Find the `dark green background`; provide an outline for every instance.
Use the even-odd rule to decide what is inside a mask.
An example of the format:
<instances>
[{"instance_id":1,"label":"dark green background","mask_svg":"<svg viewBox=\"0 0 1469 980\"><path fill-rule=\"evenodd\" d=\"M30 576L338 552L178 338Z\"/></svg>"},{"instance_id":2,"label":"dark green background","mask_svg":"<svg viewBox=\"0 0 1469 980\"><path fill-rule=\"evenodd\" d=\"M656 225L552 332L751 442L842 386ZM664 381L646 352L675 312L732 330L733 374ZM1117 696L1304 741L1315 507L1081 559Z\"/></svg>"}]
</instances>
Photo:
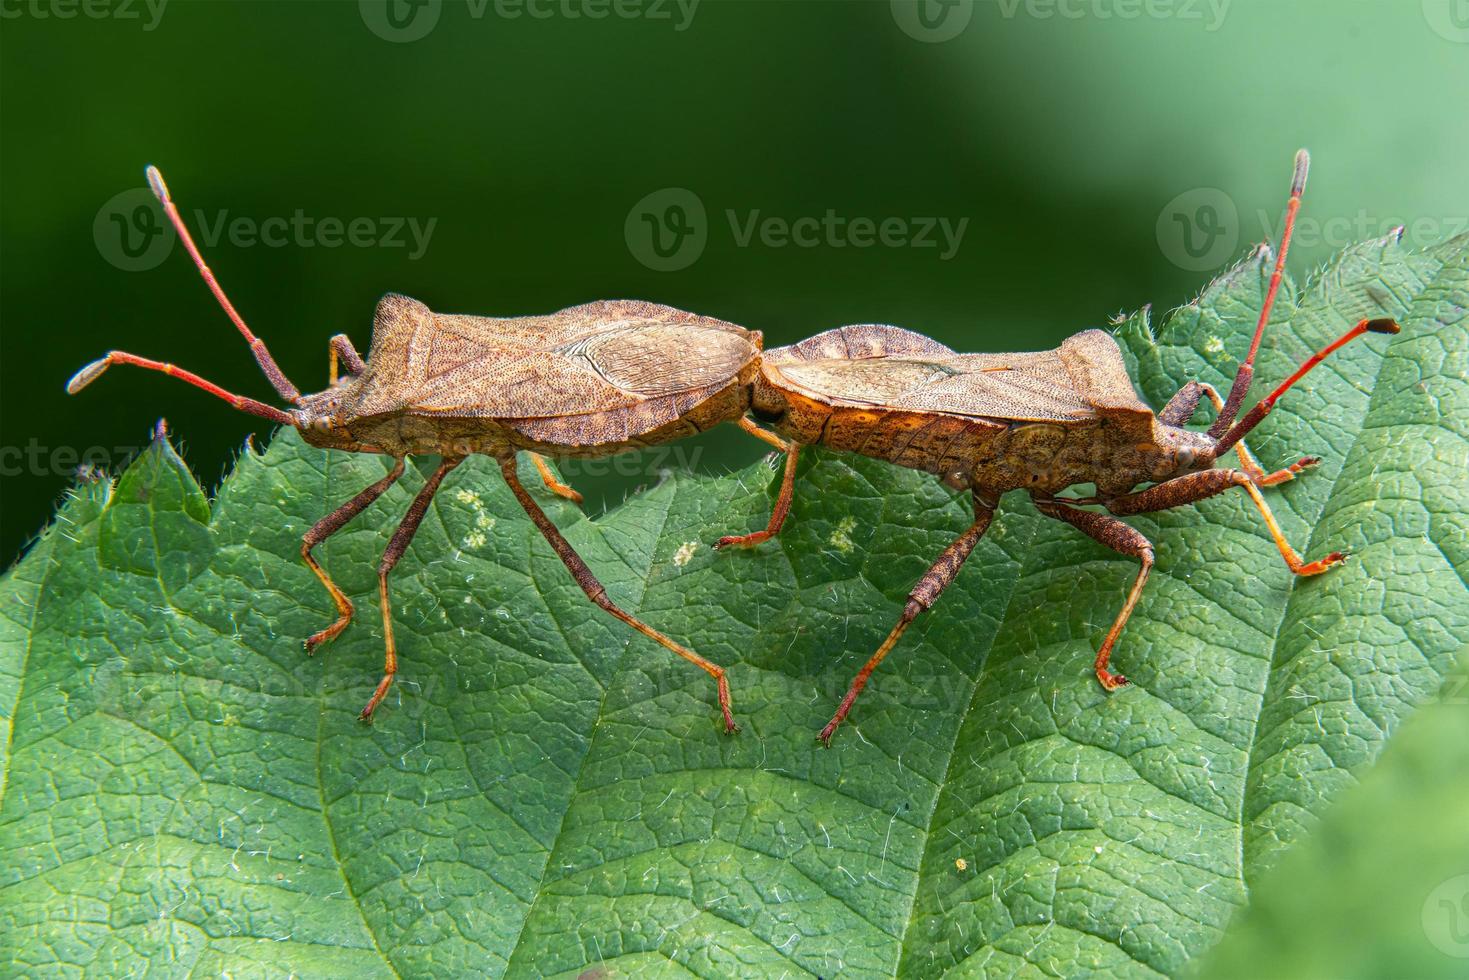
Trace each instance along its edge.
<instances>
[{"instance_id":1,"label":"dark green background","mask_svg":"<svg viewBox=\"0 0 1469 980\"><path fill-rule=\"evenodd\" d=\"M702 0L685 30L677 19L565 17L561 0L546 18L500 16L493 3L477 19L463 0L444 0L437 27L416 43L391 43L370 32L354 0L294 3L170 1L151 31L150 15L60 18L50 0L3 0L0 28L0 447L5 448L0 562L13 559L68 483L69 453L142 445L153 420L165 415L206 483L215 480L256 422L172 380L122 368L74 399L61 386L76 368L112 347L175 361L246 395L269 395L240 341L177 249L155 269L127 272L109 263L92 230L100 209L158 163L185 211L237 217L437 218L426 255L414 262L403 248L215 246L208 256L239 307L303 389L324 386L327 337L347 330L365 349L374 299L392 288L444 310L500 315L545 312L590 299L639 296L762 328L773 346L849 321L888 321L916 328L963 349L1037 348L1148 302L1164 308L1187 300L1209 276L1174 264L1154 229L1175 197L1194 188L1222 188L1237 210L1233 254L1266 235L1258 215L1279 213L1293 149L1307 144L1316 155L1298 271L1345 241L1417 218L1425 238L1461 229L1469 204L1464 176L1469 139L1469 14L1462 1L1232 0L1219 24L1204 0L1160 1L1167 16L1117 16L1128 7L1103 0L1003 4L978 0L964 32L943 43L922 43L900 30L889 3ZM969 219L958 255L943 262L934 248L738 246L724 214L764 216ZM649 270L628 248L623 226L636 201L666 186L692 189L708 209L709 244L695 263L674 273ZM761 451L735 433L684 448L686 462L717 471ZM619 495L667 460L647 460L619 479L569 469L599 499Z\"/></svg>"}]
</instances>

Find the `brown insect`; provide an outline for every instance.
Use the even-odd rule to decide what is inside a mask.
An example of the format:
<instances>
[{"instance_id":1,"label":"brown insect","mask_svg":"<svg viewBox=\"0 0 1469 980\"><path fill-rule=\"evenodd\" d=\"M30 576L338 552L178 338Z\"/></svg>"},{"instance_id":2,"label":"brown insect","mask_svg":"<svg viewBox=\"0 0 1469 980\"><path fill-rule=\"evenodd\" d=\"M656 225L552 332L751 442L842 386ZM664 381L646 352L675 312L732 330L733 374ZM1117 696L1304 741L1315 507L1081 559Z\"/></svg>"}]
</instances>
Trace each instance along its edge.
<instances>
[{"instance_id":1,"label":"brown insect","mask_svg":"<svg viewBox=\"0 0 1469 980\"><path fill-rule=\"evenodd\" d=\"M1151 542L1117 517L1180 507L1240 486L1250 495L1287 565L1298 575L1315 575L1346 559L1340 551L1307 563L1287 543L1260 489L1288 481L1320 460L1308 457L1278 471L1266 473L1240 440L1268 414L1282 394L1338 347L1367 332L1397 333L1392 319L1364 320L1317 354L1237 421L1253 375L1253 364L1278 289L1310 160L1304 150L1297 156L1282 241L1251 346L1224 400L1209 384L1191 380L1157 414L1137 397L1115 340L1105 331L1089 330L1069 338L1056 350L1032 353L960 354L924 336L892 326L846 326L765 354L752 401L752 413L792 441L777 502L766 530L719 540L717 547L757 545L778 532L790 509L799 446L818 444L934 473L950 486L971 491L975 519L916 583L898 623L856 676L820 738L827 744L874 671L918 614L934 604L987 530L1001 494L1014 490L1028 491L1040 513L1066 522L1117 552L1140 559L1142 568L1095 658L1095 676L1109 692L1128 682L1108 667L1113 649L1142 592L1154 559ZM1219 415L1206 433L1184 429L1204 395L1214 403ZM1097 493L1088 497L1058 497L1065 487L1093 483ZM1215 468L1216 460L1234 447L1239 468ZM1081 508L1099 504L1108 514Z\"/></svg>"},{"instance_id":2,"label":"brown insect","mask_svg":"<svg viewBox=\"0 0 1469 980\"><path fill-rule=\"evenodd\" d=\"M581 496L554 478L541 453L567 457L601 457L689 436L727 419L781 449L786 445L744 418L760 355L761 335L733 324L646 302L598 301L544 316L501 318L438 314L404 296L388 294L377 305L369 354L364 361L344 334L330 340L330 388L304 395L290 382L229 301L195 246L158 170L149 167L147 179L212 293L247 341L258 364L290 412L232 393L171 364L114 351L76 373L66 388L74 395L114 364L127 364L168 373L227 401L237 409L298 429L308 443L323 448L384 454L396 461L388 474L315 524L303 537L301 557L326 587L339 616L305 641L309 652L340 634L352 620L353 604L311 554L312 550L368 507L402 475L407 455L436 454L443 460L418 493L387 547L377 570L385 646L385 673L360 716L369 721L398 669L387 577L408 546L445 476L473 452L495 457L513 494L589 598L602 609L714 677L726 731L736 731L725 670L620 609L516 476L516 453L529 451L548 489L577 502Z\"/></svg>"}]
</instances>

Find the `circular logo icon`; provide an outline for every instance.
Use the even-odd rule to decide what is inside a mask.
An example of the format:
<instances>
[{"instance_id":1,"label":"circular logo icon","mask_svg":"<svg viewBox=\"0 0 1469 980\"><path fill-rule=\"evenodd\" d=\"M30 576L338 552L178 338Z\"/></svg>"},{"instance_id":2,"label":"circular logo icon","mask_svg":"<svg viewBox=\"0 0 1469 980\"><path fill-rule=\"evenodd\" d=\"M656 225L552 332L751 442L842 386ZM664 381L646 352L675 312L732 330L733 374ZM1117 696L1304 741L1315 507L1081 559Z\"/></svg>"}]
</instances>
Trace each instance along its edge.
<instances>
[{"instance_id":1,"label":"circular logo icon","mask_svg":"<svg viewBox=\"0 0 1469 980\"><path fill-rule=\"evenodd\" d=\"M359 0L359 12L364 23L371 32L384 40L395 43L410 43L421 39L431 32L438 22L442 9L442 0Z\"/></svg>"},{"instance_id":2,"label":"circular logo icon","mask_svg":"<svg viewBox=\"0 0 1469 980\"><path fill-rule=\"evenodd\" d=\"M1159 215L1156 226L1157 241L1164 256L1177 267L1194 272L1207 271L1219 268L1234 254L1239 240L1240 226L1236 206L1229 196L1218 188L1197 188L1178 195L1163 208Z\"/></svg>"},{"instance_id":3,"label":"circular logo icon","mask_svg":"<svg viewBox=\"0 0 1469 980\"><path fill-rule=\"evenodd\" d=\"M916 40L927 43L938 43L950 40L964 31L971 19L973 12L973 0L891 0L891 10L894 21L904 33Z\"/></svg>"},{"instance_id":4,"label":"circular logo icon","mask_svg":"<svg viewBox=\"0 0 1469 980\"><path fill-rule=\"evenodd\" d=\"M144 271L157 267L171 253L176 236L157 199L147 187L139 187L120 192L104 204L95 217L93 226L94 240L99 253L107 262L124 271Z\"/></svg>"},{"instance_id":5,"label":"circular logo icon","mask_svg":"<svg viewBox=\"0 0 1469 980\"><path fill-rule=\"evenodd\" d=\"M1469 0L1422 0L1422 9L1424 18L1434 33L1449 41L1457 43L1469 43Z\"/></svg>"},{"instance_id":6,"label":"circular logo icon","mask_svg":"<svg viewBox=\"0 0 1469 980\"><path fill-rule=\"evenodd\" d=\"M701 199L693 192L684 188L663 188L648 195L637 202L628 213L624 229L626 242L630 252L641 264L656 271L677 271L692 265L701 255L707 243L708 225L705 208Z\"/></svg>"},{"instance_id":7,"label":"circular logo icon","mask_svg":"<svg viewBox=\"0 0 1469 980\"><path fill-rule=\"evenodd\" d=\"M1469 958L1469 875L1461 875L1445 880L1429 894L1422 908L1422 924L1426 937L1439 950L1449 956L1459 958Z\"/></svg>"}]
</instances>

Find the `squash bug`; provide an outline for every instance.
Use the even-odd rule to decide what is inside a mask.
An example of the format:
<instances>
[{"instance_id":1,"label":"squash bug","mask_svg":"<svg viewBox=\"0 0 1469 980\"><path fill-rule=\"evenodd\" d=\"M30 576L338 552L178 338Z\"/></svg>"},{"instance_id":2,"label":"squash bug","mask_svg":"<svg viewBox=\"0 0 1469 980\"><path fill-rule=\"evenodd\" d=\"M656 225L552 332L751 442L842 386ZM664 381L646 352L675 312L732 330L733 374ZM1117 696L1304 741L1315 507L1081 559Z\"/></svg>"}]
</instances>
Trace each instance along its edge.
<instances>
[{"instance_id":1,"label":"squash bug","mask_svg":"<svg viewBox=\"0 0 1469 980\"><path fill-rule=\"evenodd\" d=\"M337 611L336 620L304 641L309 652L340 634L353 619L353 604L314 557L312 550L362 512L400 478L408 455L431 454L442 456L389 542L377 569L385 648L384 674L359 717L368 722L392 683L398 665L388 581L445 477L471 453L493 456L515 498L595 605L714 677L726 732L736 732L725 670L621 609L516 476L517 453L529 452L548 489L577 502L581 497L554 477L542 456L600 457L683 438L728 420L784 451L786 445L744 417L761 352L761 334L727 322L641 301L599 301L547 315L504 318L438 314L409 297L388 293L377 305L368 357L361 357L345 334L331 338L329 388L306 395L290 382L227 297L193 241L159 171L149 166L147 179L212 294L248 343L256 362L290 411L234 394L177 366L116 350L81 369L66 385L74 395L116 363L169 373L256 416L296 428L313 447L388 455L395 461L389 473L323 518L304 534L300 555L328 591Z\"/></svg>"},{"instance_id":2,"label":"squash bug","mask_svg":"<svg viewBox=\"0 0 1469 980\"><path fill-rule=\"evenodd\" d=\"M1311 358L1240 418L1239 413L1253 377L1253 365L1279 287L1310 160L1303 149L1296 158L1282 238L1251 345L1226 398L1205 382L1190 381L1157 414L1137 396L1115 339L1103 330L1089 330L1068 338L1055 350L1034 353L962 354L917 333L884 325L846 326L765 354L752 399L752 413L792 443L771 520L763 531L720 539L716 547L753 546L777 533L790 510L799 446L818 444L933 473L953 488L971 491L974 517L970 526L944 551L912 589L899 621L857 675L819 738L827 744L873 673L913 620L940 597L988 528L1002 493L1027 491L1042 514L1066 522L1103 545L1139 560L1142 567L1095 657L1095 677L1108 692L1126 685L1126 678L1109 670L1110 656L1144 588L1154 561L1152 543L1118 517L1180 507L1238 487L1248 492L1288 567L1299 576L1318 575L1347 558L1341 551L1305 562L1286 541L1260 489L1288 481L1320 460L1308 457L1278 471L1266 473L1241 441L1270 412L1280 397L1333 351L1365 333L1397 334L1399 326L1389 318L1363 320ZM1206 395L1219 413L1206 433L1184 428ZM1078 484L1094 484L1092 497L1060 497L1060 491ZM1239 456L1237 468L1215 467L1230 448Z\"/></svg>"}]
</instances>

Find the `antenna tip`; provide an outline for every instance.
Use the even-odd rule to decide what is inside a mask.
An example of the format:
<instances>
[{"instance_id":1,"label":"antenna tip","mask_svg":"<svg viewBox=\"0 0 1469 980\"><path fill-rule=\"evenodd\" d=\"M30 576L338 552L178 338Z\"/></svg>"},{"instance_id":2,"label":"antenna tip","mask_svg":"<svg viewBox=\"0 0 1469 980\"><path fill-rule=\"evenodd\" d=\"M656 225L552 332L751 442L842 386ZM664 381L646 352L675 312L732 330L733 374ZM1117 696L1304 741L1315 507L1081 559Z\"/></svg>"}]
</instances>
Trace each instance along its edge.
<instances>
[{"instance_id":1,"label":"antenna tip","mask_svg":"<svg viewBox=\"0 0 1469 980\"><path fill-rule=\"evenodd\" d=\"M148 165L145 170L146 178L151 189L161 203L167 204L170 198L168 188L160 171L154 165Z\"/></svg>"},{"instance_id":2,"label":"antenna tip","mask_svg":"<svg viewBox=\"0 0 1469 980\"><path fill-rule=\"evenodd\" d=\"M1296 154L1294 164L1294 170L1291 188L1292 195L1297 196L1303 193L1307 179L1310 163L1310 156L1308 151L1302 147Z\"/></svg>"},{"instance_id":3,"label":"antenna tip","mask_svg":"<svg viewBox=\"0 0 1469 980\"><path fill-rule=\"evenodd\" d=\"M1400 325L1392 318L1377 318L1366 321L1364 325L1367 331L1381 334L1394 335L1399 333L1401 329Z\"/></svg>"},{"instance_id":4,"label":"antenna tip","mask_svg":"<svg viewBox=\"0 0 1469 980\"><path fill-rule=\"evenodd\" d=\"M89 364L81 369L67 382L66 389L69 395L75 395L105 372L111 364L111 357L104 357Z\"/></svg>"}]
</instances>

